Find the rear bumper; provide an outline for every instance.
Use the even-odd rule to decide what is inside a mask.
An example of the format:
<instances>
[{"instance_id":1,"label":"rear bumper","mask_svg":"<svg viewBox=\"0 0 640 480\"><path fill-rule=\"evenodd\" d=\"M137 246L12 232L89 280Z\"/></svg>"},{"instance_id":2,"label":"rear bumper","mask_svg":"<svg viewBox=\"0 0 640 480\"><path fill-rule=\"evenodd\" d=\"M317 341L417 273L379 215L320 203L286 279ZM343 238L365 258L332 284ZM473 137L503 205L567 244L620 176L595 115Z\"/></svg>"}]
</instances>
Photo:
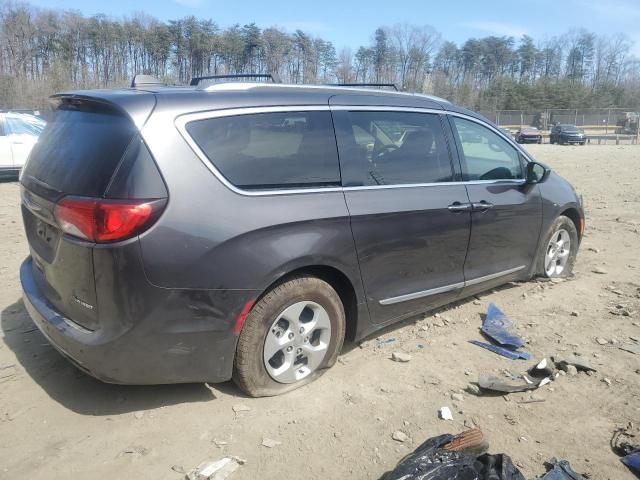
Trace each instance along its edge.
<instances>
[{"instance_id":1,"label":"rear bumper","mask_svg":"<svg viewBox=\"0 0 640 480\"><path fill-rule=\"evenodd\" d=\"M222 324L214 319L205 323L196 321L190 322L189 313L193 314L193 305L189 305L180 293L165 290L161 297L154 299L160 301L165 300L165 304L135 324L121 329L102 329L91 331L84 329L52 308L38 288L32 269L32 260L30 256L21 265L20 274L25 307L36 325L55 348L85 372L105 382L125 384L163 384L168 383L221 382L231 379L237 338L231 331L232 319ZM223 296L228 303L242 305L242 300L238 298L233 301L233 294L227 291ZM177 308L181 303L183 311ZM162 310L167 312L163 318Z\"/></svg>"}]
</instances>

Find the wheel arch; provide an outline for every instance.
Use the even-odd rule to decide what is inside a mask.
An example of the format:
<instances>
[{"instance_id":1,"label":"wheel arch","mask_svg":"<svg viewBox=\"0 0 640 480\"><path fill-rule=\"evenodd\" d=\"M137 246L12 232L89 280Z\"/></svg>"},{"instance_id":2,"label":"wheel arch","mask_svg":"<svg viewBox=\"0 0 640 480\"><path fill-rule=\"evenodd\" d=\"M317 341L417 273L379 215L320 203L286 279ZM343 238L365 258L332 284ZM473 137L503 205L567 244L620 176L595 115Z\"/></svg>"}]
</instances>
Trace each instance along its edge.
<instances>
[{"instance_id":1,"label":"wheel arch","mask_svg":"<svg viewBox=\"0 0 640 480\"><path fill-rule=\"evenodd\" d=\"M361 320L358 315L358 299L354 284L347 274L334 266L319 264L309 264L311 265L299 266L281 275L264 289L255 301L258 301L271 290L278 285L285 282L294 277L306 276L310 276L318 278L326 282L334 288L341 299L345 312L345 339L353 342L356 338L358 330L358 322Z\"/></svg>"},{"instance_id":2,"label":"wheel arch","mask_svg":"<svg viewBox=\"0 0 640 480\"><path fill-rule=\"evenodd\" d=\"M576 228L578 235L579 240L581 240L583 235L583 230L582 232L581 226L582 220L580 214L576 208L572 207L567 207L558 215L568 217L572 221Z\"/></svg>"}]
</instances>

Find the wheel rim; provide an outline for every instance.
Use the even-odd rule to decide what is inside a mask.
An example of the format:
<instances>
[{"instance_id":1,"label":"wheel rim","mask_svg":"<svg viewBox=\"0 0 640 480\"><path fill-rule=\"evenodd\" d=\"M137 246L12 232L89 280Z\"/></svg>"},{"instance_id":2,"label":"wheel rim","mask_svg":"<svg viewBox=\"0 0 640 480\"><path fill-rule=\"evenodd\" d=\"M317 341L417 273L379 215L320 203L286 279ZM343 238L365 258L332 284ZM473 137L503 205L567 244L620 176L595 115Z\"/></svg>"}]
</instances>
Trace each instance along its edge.
<instances>
[{"instance_id":1,"label":"wheel rim","mask_svg":"<svg viewBox=\"0 0 640 480\"><path fill-rule=\"evenodd\" d=\"M567 230L563 229L559 229L552 236L547 247L545 258L545 271L548 276L560 275L564 272L570 255L571 247L571 239Z\"/></svg>"},{"instance_id":2,"label":"wheel rim","mask_svg":"<svg viewBox=\"0 0 640 480\"><path fill-rule=\"evenodd\" d=\"M276 381L282 383L294 383L303 379L316 370L322 363L327 353L331 335L331 323L327 311L319 304L309 301L303 301L292 304L284 310L271 325L265 339L263 354L265 368L271 377Z\"/></svg>"}]
</instances>

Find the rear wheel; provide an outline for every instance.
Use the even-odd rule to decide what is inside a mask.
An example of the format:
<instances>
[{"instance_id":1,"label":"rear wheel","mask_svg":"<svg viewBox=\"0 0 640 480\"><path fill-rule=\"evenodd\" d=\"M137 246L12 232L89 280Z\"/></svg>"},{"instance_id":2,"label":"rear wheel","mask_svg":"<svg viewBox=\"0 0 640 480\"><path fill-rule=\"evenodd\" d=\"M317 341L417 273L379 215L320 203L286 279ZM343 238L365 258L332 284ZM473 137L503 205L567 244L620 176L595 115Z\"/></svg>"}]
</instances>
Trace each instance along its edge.
<instances>
[{"instance_id":1,"label":"rear wheel","mask_svg":"<svg viewBox=\"0 0 640 480\"><path fill-rule=\"evenodd\" d=\"M543 247L539 253L537 264L537 274L549 278L567 277L572 274L577 254L579 240L577 230L572 220L565 216L559 216L552 225L544 240Z\"/></svg>"},{"instance_id":2,"label":"rear wheel","mask_svg":"<svg viewBox=\"0 0 640 480\"><path fill-rule=\"evenodd\" d=\"M297 277L280 284L271 290L259 300L248 315L239 339L234 364L233 380L242 390L251 396L272 396L287 392L313 381L334 364L343 345L345 329L345 313L340 297L328 283L315 277Z\"/></svg>"}]
</instances>

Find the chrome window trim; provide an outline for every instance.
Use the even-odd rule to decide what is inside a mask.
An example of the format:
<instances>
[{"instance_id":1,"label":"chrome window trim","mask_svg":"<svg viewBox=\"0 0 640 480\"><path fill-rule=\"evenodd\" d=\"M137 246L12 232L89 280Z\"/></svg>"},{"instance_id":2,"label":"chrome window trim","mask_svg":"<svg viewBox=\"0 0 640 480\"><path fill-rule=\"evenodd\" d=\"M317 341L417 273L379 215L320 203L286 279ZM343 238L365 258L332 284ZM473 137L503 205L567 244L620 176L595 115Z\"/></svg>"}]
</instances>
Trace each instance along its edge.
<instances>
[{"instance_id":1,"label":"chrome window trim","mask_svg":"<svg viewBox=\"0 0 640 480\"><path fill-rule=\"evenodd\" d=\"M342 192L342 187L320 187L281 189L247 190L236 187L215 167L213 163L200 148L186 129L187 124L193 121L215 118L263 113L272 113L318 111L330 111L329 105L293 105L291 106L249 107L237 108L191 113L178 116L174 122L177 129L183 138L204 164L225 186L235 193L246 196L265 196L310 193L319 193Z\"/></svg>"},{"instance_id":2,"label":"chrome window trim","mask_svg":"<svg viewBox=\"0 0 640 480\"><path fill-rule=\"evenodd\" d=\"M353 186L343 187L344 192L353 191L368 190L389 189L415 188L432 187L454 186L473 185L488 185L492 184L501 185L510 185L517 186L525 184L525 180L521 179L515 180L486 180L464 181L458 181L434 183L401 184L393 185L379 185L357 186Z\"/></svg>"},{"instance_id":3,"label":"chrome window trim","mask_svg":"<svg viewBox=\"0 0 640 480\"><path fill-rule=\"evenodd\" d=\"M465 287L471 286L514 273L515 273L526 268L525 264L520 266L473 279L427 290L416 292L380 300L378 304L385 306L434 295L444 293L455 290L461 289Z\"/></svg>"},{"instance_id":4,"label":"chrome window trim","mask_svg":"<svg viewBox=\"0 0 640 480\"><path fill-rule=\"evenodd\" d=\"M320 193L330 193L350 191L385 189L412 188L491 184L512 185L517 186L525 183L525 179L482 180L386 185L352 186L296 188L286 189L282 188L274 189L249 190L236 187L219 171L197 144L186 129L187 124L193 121L231 116L264 113L300 112L313 111L389 111L421 113L458 116L475 122L497 133L506 139L529 159L528 155L515 143L501 132L485 122L468 115L446 110L414 107L359 105L289 105L283 106L245 107L197 112L179 115L175 118L174 123L179 133L195 154L223 185L236 194L252 197Z\"/></svg>"}]
</instances>

